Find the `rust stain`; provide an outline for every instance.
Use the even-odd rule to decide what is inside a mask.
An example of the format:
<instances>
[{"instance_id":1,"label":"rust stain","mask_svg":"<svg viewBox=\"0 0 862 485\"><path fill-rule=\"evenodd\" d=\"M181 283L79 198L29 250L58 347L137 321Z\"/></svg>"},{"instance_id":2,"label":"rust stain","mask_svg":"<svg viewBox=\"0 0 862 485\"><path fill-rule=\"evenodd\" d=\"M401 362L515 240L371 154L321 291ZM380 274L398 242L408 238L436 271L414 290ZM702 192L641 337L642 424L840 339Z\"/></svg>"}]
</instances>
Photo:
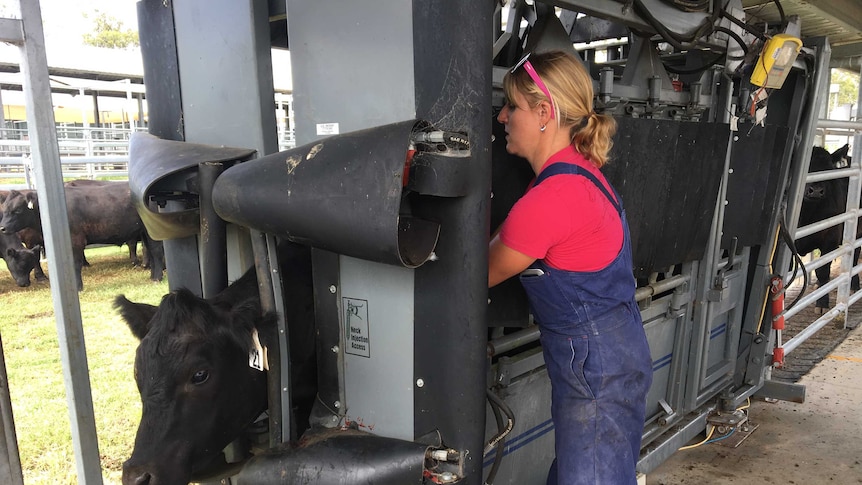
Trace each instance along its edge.
<instances>
[{"instance_id":1,"label":"rust stain","mask_svg":"<svg viewBox=\"0 0 862 485\"><path fill-rule=\"evenodd\" d=\"M309 160L313 158L321 151L323 147L323 146L322 142L312 147L306 157L306 160Z\"/></svg>"},{"instance_id":2,"label":"rust stain","mask_svg":"<svg viewBox=\"0 0 862 485\"><path fill-rule=\"evenodd\" d=\"M296 168L302 161L302 156L294 155L287 158L286 162L287 168L287 173L292 174Z\"/></svg>"}]
</instances>

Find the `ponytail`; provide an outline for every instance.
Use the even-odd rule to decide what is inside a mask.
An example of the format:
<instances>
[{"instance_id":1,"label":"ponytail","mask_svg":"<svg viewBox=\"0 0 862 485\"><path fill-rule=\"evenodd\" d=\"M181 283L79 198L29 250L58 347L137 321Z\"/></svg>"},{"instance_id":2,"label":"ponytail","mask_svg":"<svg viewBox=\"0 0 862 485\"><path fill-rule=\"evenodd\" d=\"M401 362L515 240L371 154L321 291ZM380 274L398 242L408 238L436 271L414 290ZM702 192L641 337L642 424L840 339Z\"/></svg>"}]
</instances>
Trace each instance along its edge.
<instances>
[{"instance_id":1,"label":"ponytail","mask_svg":"<svg viewBox=\"0 0 862 485\"><path fill-rule=\"evenodd\" d=\"M599 168L609 161L609 153L613 144L612 138L616 131L616 121L610 116L591 112L583 118L581 124L572 127L571 136L572 144L575 149Z\"/></svg>"}]
</instances>

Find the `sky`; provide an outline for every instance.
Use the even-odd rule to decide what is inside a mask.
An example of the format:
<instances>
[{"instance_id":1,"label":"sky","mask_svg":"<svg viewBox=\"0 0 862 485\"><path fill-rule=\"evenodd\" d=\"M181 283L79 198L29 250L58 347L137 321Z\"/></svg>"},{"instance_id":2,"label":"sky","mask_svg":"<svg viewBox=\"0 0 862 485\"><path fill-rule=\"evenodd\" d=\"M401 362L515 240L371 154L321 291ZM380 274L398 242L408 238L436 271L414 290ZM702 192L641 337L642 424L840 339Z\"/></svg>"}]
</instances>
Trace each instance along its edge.
<instances>
[{"instance_id":1,"label":"sky","mask_svg":"<svg viewBox=\"0 0 862 485\"><path fill-rule=\"evenodd\" d=\"M82 46L82 35L92 28L92 20L85 17L85 15L94 16L99 12L108 14L123 22L125 27L137 30L136 11L137 0L40 0L47 47L65 44L75 46ZM18 17L18 0L0 0L0 12L7 16Z\"/></svg>"},{"instance_id":2,"label":"sky","mask_svg":"<svg viewBox=\"0 0 862 485\"><path fill-rule=\"evenodd\" d=\"M139 50L98 49L84 44L83 35L93 29L93 18L100 13L104 13L115 18L123 23L123 27L137 31L137 0L41 0L41 5L47 57L50 66L135 74L143 74L143 68ZM277 50L273 53L274 77L276 87L282 89L291 89L289 53ZM18 5L20 0L0 0L0 17L20 18ZM0 43L0 60L11 62L18 62L20 55L17 47ZM3 92L2 98L5 103L16 104L16 92ZM55 105L72 103L72 101L60 98L55 95ZM83 102L76 100L76 104Z\"/></svg>"}]
</instances>

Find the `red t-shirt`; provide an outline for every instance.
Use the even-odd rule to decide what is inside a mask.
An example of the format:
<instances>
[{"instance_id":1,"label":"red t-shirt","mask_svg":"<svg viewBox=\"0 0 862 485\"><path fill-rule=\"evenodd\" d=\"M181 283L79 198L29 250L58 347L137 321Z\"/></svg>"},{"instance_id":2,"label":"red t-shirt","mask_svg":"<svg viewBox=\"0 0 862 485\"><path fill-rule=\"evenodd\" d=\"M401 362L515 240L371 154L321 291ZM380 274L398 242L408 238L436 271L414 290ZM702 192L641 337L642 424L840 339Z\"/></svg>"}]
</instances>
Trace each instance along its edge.
<instances>
[{"instance_id":1,"label":"red t-shirt","mask_svg":"<svg viewBox=\"0 0 862 485\"><path fill-rule=\"evenodd\" d=\"M602 191L591 181L583 176L571 174L559 174L548 178L536 187L531 183L526 192L513 206L501 227L500 234L501 241L508 247L531 257L542 259L552 267L569 271L596 271L602 269L614 260L622 247L623 239L623 230L618 213ZM576 164L592 173L613 193L601 171L570 146L550 157L542 169L552 163L561 162Z\"/></svg>"}]
</instances>

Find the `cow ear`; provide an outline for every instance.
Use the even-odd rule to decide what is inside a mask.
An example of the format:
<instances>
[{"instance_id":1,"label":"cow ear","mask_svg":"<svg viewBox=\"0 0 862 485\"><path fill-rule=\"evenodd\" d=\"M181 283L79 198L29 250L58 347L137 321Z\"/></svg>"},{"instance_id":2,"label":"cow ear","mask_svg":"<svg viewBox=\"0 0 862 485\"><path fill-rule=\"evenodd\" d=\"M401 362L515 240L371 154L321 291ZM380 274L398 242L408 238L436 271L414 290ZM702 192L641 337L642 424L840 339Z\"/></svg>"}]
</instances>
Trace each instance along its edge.
<instances>
[{"instance_id":1,"label":"cow ear","mask_svg":"<svg viewBox=\"0 0 862 485\"><path fill-rule=\"evenodd\" d=\"M118 295L114 301L114 306L126 321L130 328L134 336L141 340L145 337L149 329L149 323L157 311L158 307L148 304L131 302L122 295Z\"/></svg>"},{"instance_id":2,"label":"cow ear","mask_svg":"<svg viewBox=\"0 0 862 485\"><path fill-rule=\"evenodd\" d=\"M33 253L38 255L41 254L42 248L42 246L37 244L32 247L31 250Z\"/></svg>"},{"instance_id":3,"label":"cow ear","mask_svg":"<svg viewBox=\"0 0 862 485\"><path fill-rule=\"evenodd\" d=\"M27 208L33 210L36 206L38 202L37 193L34 191L30 191L25 195L25 199L27 202Z\"/></svg>"}]
</instances>

